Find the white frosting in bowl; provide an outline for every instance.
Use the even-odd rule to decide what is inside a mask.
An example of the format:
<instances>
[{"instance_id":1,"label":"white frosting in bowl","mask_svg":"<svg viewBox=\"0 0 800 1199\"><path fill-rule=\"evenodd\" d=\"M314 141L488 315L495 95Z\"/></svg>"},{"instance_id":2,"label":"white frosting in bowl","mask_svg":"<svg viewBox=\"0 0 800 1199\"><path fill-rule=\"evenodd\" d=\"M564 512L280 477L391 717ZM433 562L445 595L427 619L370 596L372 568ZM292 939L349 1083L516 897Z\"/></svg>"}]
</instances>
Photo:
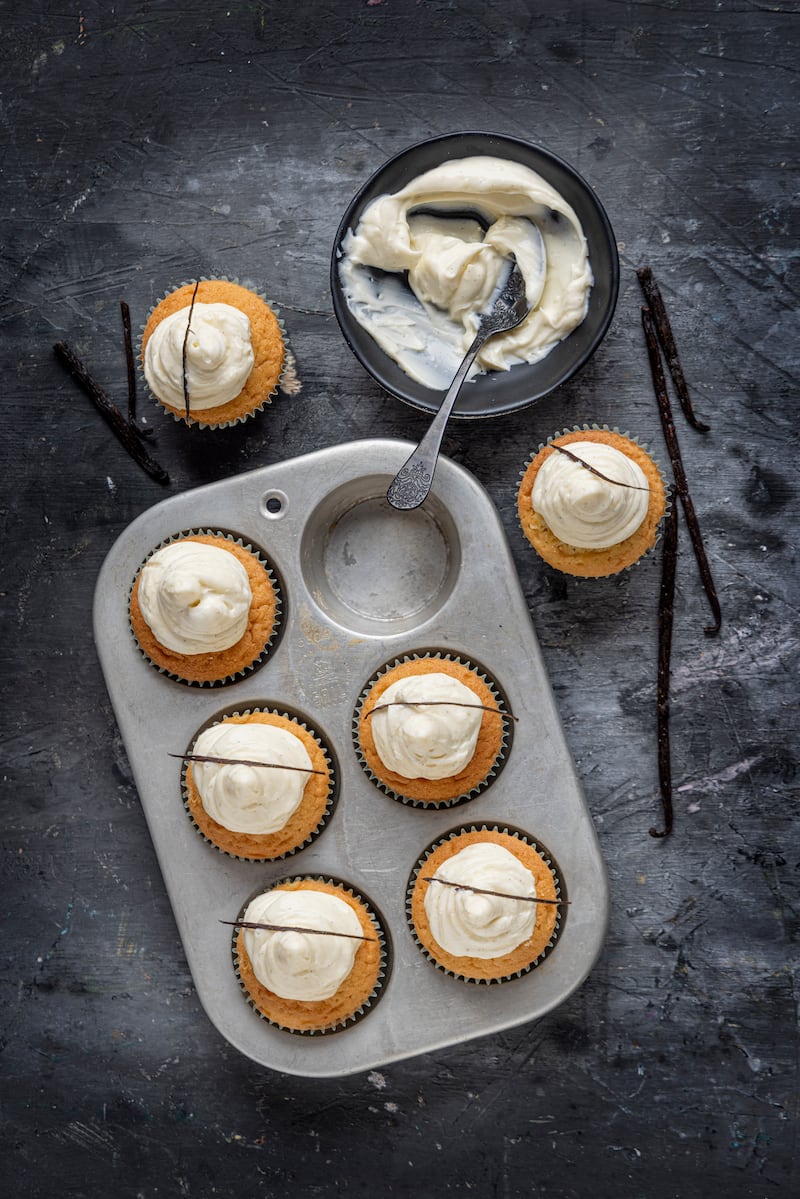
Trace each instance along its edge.
<instances>
[{"instance_id":1,"label":"white frosting in bowl","mask_svg":"<svg viewBox=\"0 0 800 1199\"><path fill-rule=\"evenodd\" d=\"M504 956L532 936L536 921L536 903L480 893L433 882L427 885L424 906L432 936L448 954L486 959ZM482 842L468 845L440 866L432 877L508 895L536 897L535 877L508 849L493 842Z\"/></svg>"},{"instance_id":2,"label":"white frosting in bowl","mask_svg":"<svg viewBox=\"0 0 800 1199\"><path fill-rule=\"evenodd\" d=\"M617 544L633 534L645 519L649 505L649 483L639 465L615 447L600 442L574 441L565 448L607 477L602 479L566 455L554 450L543 462L536 473L531 498L532 507L544 520L551 532L565 544L579 548L602 549Z\"/></svg>"},{"instance_id":3,"label":"white frosting in bowl","mask_svg":"<svg viewBox=\"0 0 800 1199\"><path fill-rule=\"evenodd\" d=\"M447 674L435 672L395 680L381 695L370 718L373 738L378 755L388 769L405 778L441 779L458 774L467 764L474 754L482 719L481 701L469 687ZM397 701L404 701L396 706L387 706Z\"/></svg>"},{"instance_id":4,"label":"white frosting in bowl","mask_svg":"<svg viewBox=\"0 0 800 1199\"><path fill-rule=\"evenodd\" d=\"M249 317L229 304L196 302L169 315L156 326L146 343L143 363L145 376L150 389L163 403L180 410L185 410L184 379L184 341L186 346L186 379L191 411L204 411L229 402L241 392L254 366ZM186 335L191 310L191 321L188 339Z\"/></svg>"},{"instance_id":5,"label":"white frosting in bowl","mask_svg":"<svg viewBox=\"0 0 800 1199\"><path fill-rule=\"evenodd\" d=\"M236 644L246 632L252 596L247 570L234 555L218 546L187 540L172 542L156 551L143 566L139 576L138 601L143 618L160 644L173 652L187 654L222 651Z\"/></svg>"},{"instance_id":6,"label":"white frosting in bowl","mask_svg":"<svg viewBox=\"0 0 800 1199\"><path fill-rule=\"evenodd\" d=\"M205 810L215 821L231 831L249 834L270 834L282 829L301 802L312 765L308 752L300 739L286 728L256 722L246 723L224 722L202 731L192 749L192 754L241 760L234 764L192 762L192 775ZM262 769L243 762L265 762L273 765ZM275 769L271 766L291 766L291 770Z\"/></svg>"},{"instance_id":7,"label":"white frosting in bowl","mask_svg":"<svg viewBox=\"0 0 800 1199\"><path fill-rule=\"evenodd\" d=\"M278 890L259 895L250 902L242 918L249 922L261 922L294 928L322 930L323 933L242 929L244 944L256 977L266 988L282 998L310 1002L324 1000L335 994L351 971L360 942L363 930L355 912L345 901L330 893L313 890ZM344 933L350 936L325 935L329 932Z\"/></svg>"},{"instance_id":8,"label":"white frosting in bowl","mask_svg":"<svg viewBox=\"0 0 800 1199\"><path fill-rule=\"evenodd\" d=\"M345 236L339 271L344 297L356 320L412 380L431 388L447 388L475 334L480 313L486 311L505 278L512 254L523 272L531 314L514 330L494 337L480 350L474 370L506 370L516 363L536 363L585 319L593 280L584 232L575 211L545 179L521 163L491 156L474 156L444 163L421 174L397 192L377 197L364 210L356 227Z\"/></svg>"}]
</instances>

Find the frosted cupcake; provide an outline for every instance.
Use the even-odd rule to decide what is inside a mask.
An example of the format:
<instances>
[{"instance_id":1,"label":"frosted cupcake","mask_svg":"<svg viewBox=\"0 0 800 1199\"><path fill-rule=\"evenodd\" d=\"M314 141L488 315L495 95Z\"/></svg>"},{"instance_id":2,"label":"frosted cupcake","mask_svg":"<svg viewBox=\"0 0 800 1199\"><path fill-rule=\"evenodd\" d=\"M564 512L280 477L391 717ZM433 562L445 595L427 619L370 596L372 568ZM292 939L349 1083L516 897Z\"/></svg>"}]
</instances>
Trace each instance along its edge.
<instances>
[{"instance_id":1,"label":"frosted cupcake","mask_svg":"<svg viewBox=\"0 0 800 1199\"><path fill-rule=\"evenodd\" d=\"M522 478L518 494L518 514L523 533L540 556L559 571L580 577L603 577L613 575L637 562L657 541L658 527L666 509L666 490L658 466L644 448L627 436L608 429L588 428L556 435L532 458Z\"/></svg>"},{"instance_id":2,"label":"frosted cupcake","mask_svg":"<svg viewBox=\"0 0 800 1199\"><path fill-rule=\"evenodd\" d=\"M479 794L499 768L508 742L509 718L497 694L486 678L470 665L454 658L431 655L400 660L379 674L368 687L357 710L355 729L357 749L363 765L374 781L396 799L419 806L448 806Z\"/></svg>"},{"instance_id":3,"label":"frosted cupcake","mask_svg":"<svg viewBox=\"0 0 800 1199\"><path fill-rule=\"evenodd\" d=\"M280 619L280 599L271 571L255 552L221 533L192 533L163 544L145 562L136 576L130 598L130 618L132 630L143 653L158 669L188 683L207 684L229 680L252 667L264 657L277 632Z\"/></svg>"},{"instance_id":4,"label":"frosted cupcake","mask_svg":"<svg viewBox=\"0 0 800 1199\"><path fill-rule=\"evenodd\" d=\"M184 800L194 824L207 840L227 854L250 860L275 860L305 846L322 828L333 804L334 778L329 757L319 740L308 728L288 715L261 710L232 714L202 731L193 743L184 776Z\"/></svg>"},{"instance_id":5,"label":"frosted cupcake","mask_svg":"<svg viewBox=\"0 0 800 1199\"><path fill-rule=\"evenodd\" d=\"M142 334L141 357L146 382L154 397L176 418L205 426L225 426L247 418L267 403L277 389L286 356L283 335L277 316L265 300L252 291L228 280L212 279L183 285L163 298L151 312Z\"/></svg>"},{"instance_id":6,"label":"frosted cupcake","mask_svg":"<svg viewBox=\"0 0 800 1199\"><path fill-rule=\"evenodd\" d=\"M504 829L470 828L455 832L426 851L409 884L408 917L413 934L427 957L442 969L465 981L496 982L520 975L536 964L553 944L560 921L560 887L553 868L543 854L523 836Z\"/></svg>"},{"instance_id":7,"label":"frosted cupcake","mask_svg":"<svg viewBox=\"0 0 800 1199\"><path fill-rule=\"evenodd\" d=\"M322 1033L341 1029L362 1016L378 998L386 972L385 938L378 919L364 899L339 882L315 878L287 879L251 900L244 910L234 942L234 965L240 982L252 1006L267 1020L291 1032ZM254 924L268 924L270 928L245 927Z\"/></svg>"}]
</instances>

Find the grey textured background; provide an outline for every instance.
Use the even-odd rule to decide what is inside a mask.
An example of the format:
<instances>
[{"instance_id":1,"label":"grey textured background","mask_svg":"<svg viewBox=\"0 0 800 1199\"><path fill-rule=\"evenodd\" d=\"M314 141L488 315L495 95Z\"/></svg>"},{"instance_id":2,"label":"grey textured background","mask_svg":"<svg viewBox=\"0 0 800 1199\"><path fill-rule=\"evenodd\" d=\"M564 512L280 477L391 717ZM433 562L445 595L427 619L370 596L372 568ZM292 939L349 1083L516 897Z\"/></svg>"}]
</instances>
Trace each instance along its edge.
<instances>
[{"instance_id":1,"label":"grey textured background","mask_svg":"<svg viewBox=\"0 0 800 1199\"><path fill-rule=\"evenodd\" d=\"M796 621L797 114L798 4L728 0L683 3L359 0L321 3L4 2L2 19L3 551L3 1170L16 1196L439 1195L520 1196L785 1196L798 1188ZM538 141L576 166L599 192L619 241L623 277L616 317L604 345L580 376L532 409L485 424L452 424L444 449L484 483L502 516L612 879L612 922L606 950L582 990L541 1022L362 1076L313 1083L259 1069L220 1039L198 1005L95 656L90 619L94 583L104 555L130 520L167 494L339 442L375 435L418 438L427 419L381 393L348 352L332 314L327 280L331 244L341 212L368 173L417 139L474 127ZM677 427L723 608L721 636L705 639L706 608L682 525L672 678L676 831L661 844L646 833L658 815L654 703L658 554L618 580L577 584L542 566L515 527L516 478L532 448L554 431L589 420L630 430L665 457L641 333L636 266L650 262L667 299L698 413L713 425L707 436ZM126 391L118 300L127 299L138 325L165 289L200 274L233 276L262 288L283 309L301 388L237 430L194 436L140 400L173 483L165 490L139 472L53 357L52 343L65 338L121 404Z\"/></svg>"}]
</instances>

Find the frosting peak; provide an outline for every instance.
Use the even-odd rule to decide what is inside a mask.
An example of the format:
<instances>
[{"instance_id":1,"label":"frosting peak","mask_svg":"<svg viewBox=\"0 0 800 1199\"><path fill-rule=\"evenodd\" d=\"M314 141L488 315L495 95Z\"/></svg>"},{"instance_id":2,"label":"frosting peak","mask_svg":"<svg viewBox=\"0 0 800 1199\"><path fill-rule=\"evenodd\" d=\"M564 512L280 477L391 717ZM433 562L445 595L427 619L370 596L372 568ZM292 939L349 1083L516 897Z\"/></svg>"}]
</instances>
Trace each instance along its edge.
<instances>
[{"instance_id":1,"label":"frosting peak","mask_svg":"<svg viewBox=\"0 0 800 1199\"><path fill-rule=\"evenodd\" d=\"M321 930L323 935L312 932L280 931L246 928L242 930L244 943L256 977L266 987L281 998L312 1002L329 998L337 991L352 969L359 944L363 931L356 913L344 900L328 892L312 890L278 890L259 895L250 902L243 917L245 921ZM346 933L350 936L330 936L327 932Z\"/></svg>"},{"instance_id":2,"label":"frosting peak","mask_svg":"<svg viewBox=\"0 0 800 1199\"><path fill-rule=\"evenodd\" d=\"M143 617L160 644L175 653L192 654L223 651L237 643L246 631L252 597L247 571L235 556L218 546L184 539L164 546L150 557L140 572L138 600Z\"/></svg>"},{"instance_id":3,"label":"frosting peak","mask_svg":"<svg viewBox=\"0 0 800 1199\"><path fill-rule=\"evenodd\" d=\"M536 920L536 904L523 899L504 898L506 895L536 898L536 884L533 874L506 848L490 841L470 844L442 864L435 872L434 879L503 893L490 895L433 882L428 885L424 905L433 937L446 952L456 956L470 956L484 959L499 957L509 953L533 934Z\"/></svg>"},{"instance_id":4,"label":"frosting peak","mask_svg":"<svg viewBox=\"0 0 800 1199\"><path fill-rule=\"evenodd\" d=\"M372 733L378 755L388 769L406 778L440 779L458 774L467 764L474 754L482 719L480 700L469 687L447 674L436 672L399 679L390 685L378 700L372 716ZM403 701L397 707L387 706L398 701Z\"/></svg>"},{"instance_id":5,"label":"frosting peak","mask_svg":"<svg viewBox=\"0 0 800 1199\"><path fill-rule=\"evenodd\" d=\"M534 511L539 513L552 533L564 543L579 548L602 549L617 544L633 534L645 519L649 504L649 487L647 479L638 464L614 447L601 442L577 441L569 444L569 451L605 475L606 479L600 478L578 462L556 450L548 455L536 473L531 499Z\"/></svg>"},{"instance_id":6,"label":"frosting peak","mask_svg":"<svg viewBox=\"0 0 800 1199\"><path fill-rule=\"evenodd\" d=\"M231 831L252 834L270 834L282 829L301 802L309 776L302 771L312 769L312 762L302 741L287 729L258 722L243 724L228 721L204 730L196 740L192 753L204 756L261 761L273 765L264 769L239 763L235 764L193 762L192 772L204 809L215 821ZM300 769L282 770L273 766L290 766Z\"/></svg>"},{"instance_id":7,"label":"frosting peak","mask_svg":"<svg viewBox=\"0 0 800 1199\"><path fill-rule=\"evenodd\" d=\"M251 341L249 317L229 304L196 302L171 314L158 324L148 339L144 353L144 373L151 390L163 402L174 408L185 409L183 372L184 341L186 345L186 376L191 411L202 411L225 404L240 394L255 362Z\"/></svg>"}]
</instances>

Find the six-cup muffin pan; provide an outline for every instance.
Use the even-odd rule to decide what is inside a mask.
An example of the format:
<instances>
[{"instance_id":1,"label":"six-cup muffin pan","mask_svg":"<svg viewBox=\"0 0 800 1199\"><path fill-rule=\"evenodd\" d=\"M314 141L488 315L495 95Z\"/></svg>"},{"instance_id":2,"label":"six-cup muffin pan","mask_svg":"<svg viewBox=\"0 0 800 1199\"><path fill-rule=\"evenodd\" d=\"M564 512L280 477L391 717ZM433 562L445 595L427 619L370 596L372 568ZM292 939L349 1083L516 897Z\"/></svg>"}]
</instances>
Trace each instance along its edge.
<instances>
[{"instance_id":1,"label":"six-cup muffin pan","mask_svg":"<svg viewBox=\"0 0 800 1199\"><path fill-rule=\"evenodd\" d=\"M412 449L405 441L369 440L336 446L175 496L146 511L117 539L102 568L95 593L94 626L99 657L199 998L213 1024L229 1042L255 1061L286 1073L323 1077L353 1073L522 1024L555 1008L583 982L601 950L609 917L606 872L499 516L475 478L445 458L440 459L432 492L422 509L398 513L384 499L387 486ZM311 1038L294 1035L260 1020L245 1000L232 968L230 927L248 896L280 879L300 874L337 877L371 900L387 933L389 968L381 1001L350 1028ZM520 829L552 856L567 896L554 949L532 971L497 986L483 987L453 979L430 965L414 941L406 919L407 882L426 846L457 827L483 825ZM363 689L376 672L397 658L433 652L478 662L496 682L515 720L503 767L484 790L458 807L430 808L405 805L377 787L359 762L353 735L354 714ZM142 657L129 628L128 595L136 570L156 545L175 534L198 528L222 529L262 552L280 580L283 603L282 632L259 669L225 686L189 686L160 673ZM182 803L180 758L200 729L222 713L255 707L290 711L316 730L332 753L338 781L337 803L322 833L299 852L272 863L245 862L220 853L196 832Z\"/></svg>"}]
</instances>

